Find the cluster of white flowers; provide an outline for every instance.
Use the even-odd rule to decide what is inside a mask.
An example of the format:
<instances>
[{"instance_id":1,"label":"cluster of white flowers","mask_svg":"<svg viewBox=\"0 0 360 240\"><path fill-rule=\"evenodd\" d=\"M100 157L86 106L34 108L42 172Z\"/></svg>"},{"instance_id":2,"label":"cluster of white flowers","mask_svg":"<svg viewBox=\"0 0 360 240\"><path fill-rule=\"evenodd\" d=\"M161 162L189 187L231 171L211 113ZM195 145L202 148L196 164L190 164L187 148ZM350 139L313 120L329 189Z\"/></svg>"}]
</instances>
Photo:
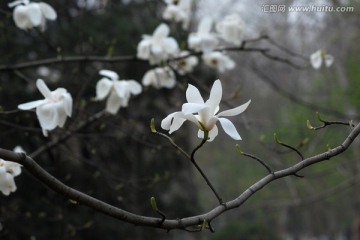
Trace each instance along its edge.
<instances>
[{"instance_id":1,"label":"cluster of white flowers","mask_svg":"<svg viewBox=\"0 0 360 240\"><path fill-rule=\"evenodd\" d=\"M196 56L192 56L190 52L185 50L181 51L175 39L169 36L170 30L167 24L163 23L157 27L152 35L144 35L137 48L137 56L139 59L148 60L151 65L158 64L169 64L171 68L165 67L159 67L148 71L143 78L143 82L144 86L151 85L157 88L163 87L170 88L175 86L175 75L171 69L174 69L181 75L192 72L194 68L199 62ZM205 17L200 21L196 32L190 33L187 40L187 44L190 49L201 54L204 64L222 73L235 67L235 62L223 51L215 50L219 47L220 39L239 46L242 42L244 37L244 28L245 24L237 14L231 14L215 25L217 33L212 32L213 24L213 20L209 17ZM166 7L163 15L164 19L183 23L183 27L189 24L191 8L191 0L166 0Z\"/></svg>"},{"instance_id":2,"label":"cluster of white flowers","mask_svg":"<svg viewBox=\"0 0 360 240\"><path fill-rule=\"evenodd\" d=\"M191 15L191 1L193 0L165 0L166 5L167 4L165 9L163 13L163 19L181 23L182 23L182 27L184 30L188 29L190 21Z\"/></svg>"},{"instance_id":3,"label":"cluster of white flowers","mask_svg":"<svg viewBox=\"0 0 360 240\"><path fill-rule=\"evenodd\" d=\"M9 7L14 7L13 18L17 27L21 29L26 30L36 27L40 27L41 30L44 31L46 26L46 20L56 20L57 14L55 10L49 4L42 2L31 2L28 0L18 0L8 4Z\"/></svg>"},{"instance_id":4,"label":"cluster of white flowers","mask_svg":"<svg viewBox=\"0 0 360 240\"><path fill-rule=\"evenodd\" d=\"M14 178L15 177L21 174L21 165L17 163L0 159L0 190L4 195L8 196L11 192L15 192L17 188L15 183ZM16 152L24 152L22 148L20 146L16 146L14 150Z\"/></svg>"}]
</instances>

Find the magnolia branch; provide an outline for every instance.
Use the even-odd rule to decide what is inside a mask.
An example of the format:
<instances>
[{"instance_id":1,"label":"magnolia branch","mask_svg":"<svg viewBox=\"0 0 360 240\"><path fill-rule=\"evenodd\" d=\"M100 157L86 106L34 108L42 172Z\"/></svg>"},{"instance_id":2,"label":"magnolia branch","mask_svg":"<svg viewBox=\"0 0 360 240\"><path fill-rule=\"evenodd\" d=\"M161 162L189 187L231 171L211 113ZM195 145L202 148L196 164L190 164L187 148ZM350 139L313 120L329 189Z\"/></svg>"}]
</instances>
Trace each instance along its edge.
<instances>
[{"instance_id":1,"label":"magnolia branch","mask_svg":"<svg viewBox=\"0 0 360 240\"><path fill-rule=\"evenodd\" d=\"M292 166L269 174L256 182L247 189L236 198L227 202L220 204L208 212L203 214L179 219L167 219L144 216L129 212L106 203L100 200L72 188L64 184L50 174L34 161L31 157L27 156L23 153L17 153L0 148L0 158L19 163L41 182L54 191L75 203L89 207L97 211L122 221L142 226L146 226L170 230L177 229L190 230L189 227L193 230L200 230L205 223L210 224L212 220L223 214L225 212L238 207L245 203L252 195L273 181L279 179L296 174L301 170L315 164L332 158L342 153L347 150L354 140L360 133L360 124L357 124L351 131L343 143L336 147L320 154L307 158Z\"/></svg>"}]
</instances>

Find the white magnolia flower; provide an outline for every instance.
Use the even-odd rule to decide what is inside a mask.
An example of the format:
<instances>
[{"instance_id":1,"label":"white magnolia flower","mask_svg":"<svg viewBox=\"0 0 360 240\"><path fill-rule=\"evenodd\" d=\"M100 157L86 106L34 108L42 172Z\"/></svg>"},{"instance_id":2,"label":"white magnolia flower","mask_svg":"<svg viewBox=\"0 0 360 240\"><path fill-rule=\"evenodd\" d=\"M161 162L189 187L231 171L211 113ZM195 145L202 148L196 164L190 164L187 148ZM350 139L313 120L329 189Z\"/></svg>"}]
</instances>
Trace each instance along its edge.
<instances>
[{"instance_id":1,"label":"white magnolia flower","mask_svg":"<svg viewBox=\"0 0 360 240\"><path fill-rule=\"evenodd\" d=\"M315 69L319 69L322 65L324 61L326 67L330 67L332 65L334 61L334 57L332 55L325 53L327 52L323 49L321 49L311 54L310 58L310 62L312 66Z\"/></svg>"},{"instance_id":2,"label":"white magnolia flower","mask_svg":"<svg viewBox=\"0 0 360 240\"><path fill-rule=\"evenodd\" d=\"M142 80L142 84L145 86L150 86L150 85L158 89L163 88L172 88L176 85L176 80L174 72L168 67L157 67L159 68L152 69L146 72Z\"/></svg>"},{"instance_id":3,"label":"white magnolia flower","mask_svg":"<svg viewBox=\"0 0 360 240\"><path fill-rule=\"evenodd\" d=\"M71 117L72 113L72 103L73 101L71 96L66 89L62 88L58 88L54 91L50 91L46 84L42 79L38 79L36 83L37 88L46 99L34 101L18 105L18 108L22 110L28 110L36 108L36 113L41 127L43 131L44 136L47 136L47 131L50 131L56 128L57 126L62 127L64 126L67 116Z\"/></svg>"},{"instance_id":4,"label":"white magnolia flower","mask_svg":"<svg viewBox=\"0 0 360 240\"><path fill-rule=\"evenodd\" d=\"M222 38L226 41L239 45L242 43L244 36L244 32L245 24L238 14L233 14L226 16L223 20L216 25L216 29L220 36Z\"/></svg>"},{"instance_id":5,"label":"white magnolia flower","mask_svg":"<svg viewBox=\"0 0 360 240\"><path fill-rule=\"evenodd\" d=\"M35 27L40 27L42 31L45 30L46 24L46 20L54 20L57 18L57 14L55 10L49 4L42 2L38 2L34 3L27 0L18 0L8 4L9 7L14 7L13 18L17 27L21 29L26 30Z\"/></svg>"},{"instance_id":6,"label":"white magnolia flower","mask_svg":"<svg viewBox=\"0 0 360 240\"><path fill-rule=\"evenodd\" d=\"M183 51L176 57L179 57L182 59L180 59L175 61L171 61L170 63L173 68L177 70L177 71L180 75L184 75L193 71L194 67L198 64L198 58L195 56L189 56L188 55L191 53L187 51ZM182 58L180 57L184 57L185 58ZM184 56L188 56L186 57Z\"/></svg>"},{"instance_id":7,"label":"white magnolia flower","mask_svg":"<svg viewBox=\"0 0 360 240\"><path fill-rule=\"evenodd\" d=\"M190 33L188 38L188 42L189 48L198 51L209 52L216 48L217 47L219 42L215 34L210 32L212 27L212 23L213 23L212 19L208 17L202 19L200 23L199 22L198 31L195 33Z\"/></svg>"},{"instance_id":8,"label":"white magnolia flower","mask_svg":"<svg viewBox=\"0 0 360 240\"><path fill-rule=\"evenodd\" d=\"M14 177L20 175L21 173L21 165L17 163L0 159L0 190L4 195L8 196L11 192L15 192L17 188L15 184ZM14 150L15 152L19 152L20 151L15 148Z\"/></svg>"},{"instance_id":9,"label":"white magnolia flower","mask_svg":"<svg viewBox=\"0 0 360 240\"><path fill-rule=\"evenodd\" d=\"M146 35L143 36L143 40L138 44L137 51L137 57L140 59L149 60L150 64L157 64L167 59L176 55L179 50L177 42L174 38L168 36L170 32L168 25L161 23L155 30L152 36Z\"/></svg>"},{"instance_id":10,"label":"white magnolia flower","mask_svg":"<svg viewBox=\"0 0 360 240\"><path fill-rule=\"evenodd\" d=\"M108 70L102 70L98 73L105 77L99 80L96 86L96 100L102 100L109 96L107 100L106 107L106 111L112 114L116 114L121 107L127 107L131 94L136 95L140 94L142 91L142 87L137 81L133 80L119 80L118 74L112 71Z\"/></svg>"},{"instance_id":11,"label":"white magnolia flower","mask_svg":"<svg viewBox=\"0 0 360 240\"><path fill-rule=\"evenodd\" d=\"M250 103L250 100L246 103L235 108L218 113L219 109L219 105L222 97L222 86L220 80L216 80L213 85L211 90L209 99L205 102L201 96L199 90L189 83L186 93L186 98L188 102L182 105L182 110L171 114L161 121L161 126L163 129L168 130L170 134L179 129L186 120L188 120L194 123L199 127L198 136L200 138L204 138L204 131L208 131L208 141L212 141L218 134L218 129L216 125L218 120L225 132L231 137L236 140L241 140L241 138L235 127L231 121L222 117L237 115L245 111Z\"/></svg>"},{"instance_id":12,"label":"white magnolia flower","mask_svg":"<svg viewBox=\"0 0 360 240\"><path fill-rule=\"evenodd\" d=\"M202 58L205 64L213 68L217 69L221 73L227 71L225 70L230 70L234 68L236 65L234 61L228 56L224 53L217 51L213 52L212 52L205 54L203 54Z\"/></svg>"},{"instance_id":13,"label":"white magnolia flower","mask_svg":"<svg viewBox=\"0 0 360 240\"><path fill-rule=\"evenodd\" d=\"M182 27L184 30L188 29L190 21L191 13L191 0L166 0L167 5L163 13L163 17L164 19L182 23Z\"/></svg>"}]
</instances>

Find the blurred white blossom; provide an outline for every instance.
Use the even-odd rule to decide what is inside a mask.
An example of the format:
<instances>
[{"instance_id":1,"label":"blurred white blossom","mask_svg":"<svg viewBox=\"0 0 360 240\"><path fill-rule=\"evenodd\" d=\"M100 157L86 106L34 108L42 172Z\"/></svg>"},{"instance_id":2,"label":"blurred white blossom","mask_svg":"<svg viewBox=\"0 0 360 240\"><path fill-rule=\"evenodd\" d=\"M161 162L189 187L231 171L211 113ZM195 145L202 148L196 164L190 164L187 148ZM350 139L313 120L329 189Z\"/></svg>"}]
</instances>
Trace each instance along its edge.
<instances>
[{"instance_id":1,"label":"blurred white blossom","mask_svg":"<svg viewBox=\"0 0 360 240\"><path fill-rule=\"evenodd\" d=\"M190 56L190 52L186 51L181 51L177 57L182 59L171 61L170 63L173 68L177 70L177 71L180 75L184 75L187 73L188 73L192 72L195 66L198 65L198 58L195 56Z\"/></svg>"},{"instance_id":2,"label":"blurred white blossom","mask_svg":"<svg viewBox=\"0 0 360 240\"><path fill-rule=\"evenodd\" d=\"M175 39L171 37L168 37L170 30L168 26L164 22L157 27L152 35L143 35L143 38L138 45L137 50L137 57L140 59L149 60L150 64L157 64L174 56L178 53L179 50L178 45Z\"/></svg>"},{"instance_id":3,"label":"blurred white blossom","mask_svg":"<svg viewBox=\"0 0 360 240\"><path fill-rule=\"evenodd\" d=\"M246 103L235 108L218 113L219 109L219 105L222 97L222 86L220 80L216 80L213 85L210 94L209 98L205 103L198 89L189 83L186 93L186 98L188 103L183 103L181 111L170 114L161 122L161 127L166 130L169 130L169 134L179 129L186 120L188 120L196 124L199 128L198 135L199 138L205 138L205 131L207 131L208 135L207 141L212 141L218 134L218 129L216 125L218 120L225 132L231 137L236 140L241 140L241 138L235 127L231 121L222 117L227 116L233 116L238 115L246 110L251 101L250 100Z\"/></svg>"},{"instance_id":4,"label":"blurred white blossom","mask_svg":"<svg viewBox=\"0 0 360 240\"><path fill-rule=\"evenodd\" d=\"M57 14L53 7L46 3L42 2L31 2L28 0L18 0L8 4L9 7L14 7L13 18L17 27L21 29L26 30L35 27L40 27L43 32L46 26L46 20L56 20Z\"/></svg>"},{"instance_id":5,"label":"blurred white blossom","mask_svg":"<svg viewBox=\"0 0 360 240\"><path fill-rule=\"evenodd\" d=\"M164 0L167 5L163 13L163 18L167 20L178 22L182 22L182 27L184 30L188 29L190 21L191 15L191 0Z\"/></svg>"},{"instance_id":6,"label":"blurred white blossom","mask_svg":"<svg viewBox=\"0 0 360 240\"><path fill-rule=\"evenodd\" d=\"M319 69L322 65L324 61L326 67L330 67L332 65L334 61L334 57L332 55L325 53L327 52L323 49L321 49L311 54L310 58L310 62L312 66L315 69Z\"/></svg>"},{"instance_id":7,"label":"blurred white blossom","mask_svg":"<svg viewBox=\"0 0 360 240\"><path fill-rule=\"evenodd\" d=\"M216 52L212 52L205 54L203 54L202 58L205 64L213 68L222 73L223 72L227 71L225 70L230 70L234 68L235 68L236 65L234 61L228 56L224 53L223 52L215 51Z\"/></svg>"},{"instance_id":8,"label":"blurred white blossom","mask_svg":"<svg viewBox=\"0 0 360 240\"><path fill-rule=\"evenodd\" d=\"M146 72L143 77L142 82L144 86L150 86L150 85L158 89L163 88L171 88L175 87L176 81L175 75L173 71L168 67L157 67L159 68L152 69Z\"/></svg>"},{"instance_id":9,"label":"blurred white blossom","mask_svg":"<svg viewBox=\"0 0 360 240\"><path fill-rule=\"evenodd\" d=\"M109 70L102 70L98 73L105 77L99 80L96 86L96 100L104 100L107 96L106 111L112 114L116 114L121 107L127 107L131 95L139 95L142 91L142 87L137 81L133 80L119 80L119 77L117 73Z\"/></svg>"},{"instance_id":10,"label":"blurred white blossom","mask_svg":"<svg viewBox=\"0 0 360 240\"><path fill-rule=\"evenodd\" d=\"M219 41L214 33L211 33L211 30L213 22L211 18L209 17L204 17L200 22L198 26L197 32L193 33L190 33L188 39L188 44L189 48L194 50L197 51L202 51L205 53L209 52L215 49L218 45Z\"/></svg>"},{"instance_id":11,"label":"blurred white blossom","mask_svg":"<svg viewBox=\"0 0 360 240\"><path fill-rule=\"evenodd\" d=\"M14 179L14 177L20 175L21 173L21 165L17 163L0 159L0 190L4 195L8 196L11 192L15 192L17 188ZM16 146L18 147L15 147L14 152L24 152L22 148L20 146Z\"/></svg>"},{"instance_id":12,"label":"blurred white blossom","mask_svg":"<svg viewBox=\"0 0 360 240\"><path fill-rule=\"evenodd\" d=\"M236 45L240 45L242 42L244 38L244 32L245 24L238 14L232 14L227 16L221 21L216 25L216 29L219 34L221 38L228 42L232 43Z\"/></svg>"},{"instance_id":13,"label":"blurred white blossom","mask_svg":"<svg viewBox=\"0 0 360 240\"><path fill-rule=\"evenodd\" d=\"M56 128L57 126L62 127L64 126L67 116L71 117L72 113L72 103L73 101L71 96L66 89L62 88L58 88L54 91L50 91L46 84L42 79L38 79L36 83L37 88L41 92L45 99L30 102L18 105L18 108L22 110L28 110L36 108L36 113L41 127L43 131L44 136L48 136L47 131L50 131Z\"/></svg>"}]
</instances>

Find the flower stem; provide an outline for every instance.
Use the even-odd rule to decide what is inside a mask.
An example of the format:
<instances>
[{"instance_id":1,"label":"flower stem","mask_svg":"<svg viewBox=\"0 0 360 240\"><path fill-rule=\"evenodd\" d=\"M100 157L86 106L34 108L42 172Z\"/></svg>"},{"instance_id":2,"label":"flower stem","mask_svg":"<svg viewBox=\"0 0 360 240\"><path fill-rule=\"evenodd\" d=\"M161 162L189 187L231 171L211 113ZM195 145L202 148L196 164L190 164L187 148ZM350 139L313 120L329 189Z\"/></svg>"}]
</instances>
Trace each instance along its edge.
<instances>
[{"instance_id":1,"label":"flower stem","mask_svg":"<svg viewBox=\"0 0 360 240\"><path fill-rule=\"evenodd\" d=\"M196 168L201 175L203 177L207 184L213 192L218 200L219 202L219 204L223 204L222 198L219 195L207 177L200 167L196 162L194 156L198 149L199 149L204 145L207 140L207 135L205 131L205 136L204 138L198 146L192 151L191 155L191 159L190 159L192 163Z\"/></svg>"}]
</instances>

